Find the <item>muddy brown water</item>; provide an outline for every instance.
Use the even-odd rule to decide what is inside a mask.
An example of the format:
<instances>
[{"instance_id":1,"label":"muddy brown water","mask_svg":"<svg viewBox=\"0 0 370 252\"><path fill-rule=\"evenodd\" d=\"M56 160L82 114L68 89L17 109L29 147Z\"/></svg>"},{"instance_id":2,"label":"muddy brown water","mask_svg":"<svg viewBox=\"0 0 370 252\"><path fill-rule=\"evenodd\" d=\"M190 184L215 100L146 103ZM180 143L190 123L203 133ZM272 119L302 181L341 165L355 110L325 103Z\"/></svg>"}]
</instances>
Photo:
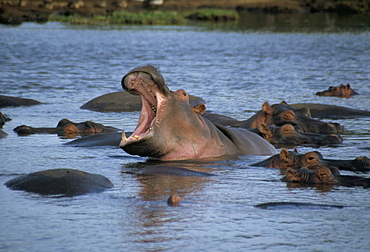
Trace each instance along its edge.
<instances>
[{"instance_id":1,"label":"muddy brown water","mask_svg":"<svg viewBox=\"0 0 370 252\"><path fill-rule=\"evenodd\" d=\"M21 124L39 127L54 127L62 117L77 121L91 120L130 131L135 129L139 113L102 113L78 109L82 104L99 95L121 90L120 81L123 75L136 66L151 63L159 66L171 90L182 88L205 99L209 110L241 119L249 118L266 101L272 104L285 100L289 103L313 102L339 105L368 110L370 106L370 34L366 20L353 18L342 26L343 20L331 15L306 16L294 21L291 16L250 16L245 17L239 24L219 25L193 24L186 26L123 26L101 27L73 26L57 23L25 23L19 26L0 26L0 85L2 94L37 99L45 104L29 107L5 108L0 110L12 118L2 129L10 135L0 140L0 211L1 215L0 250L5 251L280 251L364 251L369 250L370 190L359 187L292 187L280 181L282 176L279 170L249 166L265 158L261 156L242 156L233 160L170 163L176 166L212 173L219 176L199 177L156 174L151 176L135 176L135 171L146 165L146 158L128 155L116 147L83 148L63 146L70 139L63 139L55 135L35 135L19 137L11 130ZM45 197L20 191L9 190L2 184L18 175L52 168L71 168L104 175L112 181L115 187L102 193L72 197ZM342 124L348 129L342 144L336 146L312 147L298 147L301 152L319 150L325 158L352 159L358 156L370 156L370 118L331 120ZM348 99L315 96L316 92L341 83L348 83L361 94ZM186 199L177 206L168 206L166 200L173 193Z\"/></svg>"}]
</instances>

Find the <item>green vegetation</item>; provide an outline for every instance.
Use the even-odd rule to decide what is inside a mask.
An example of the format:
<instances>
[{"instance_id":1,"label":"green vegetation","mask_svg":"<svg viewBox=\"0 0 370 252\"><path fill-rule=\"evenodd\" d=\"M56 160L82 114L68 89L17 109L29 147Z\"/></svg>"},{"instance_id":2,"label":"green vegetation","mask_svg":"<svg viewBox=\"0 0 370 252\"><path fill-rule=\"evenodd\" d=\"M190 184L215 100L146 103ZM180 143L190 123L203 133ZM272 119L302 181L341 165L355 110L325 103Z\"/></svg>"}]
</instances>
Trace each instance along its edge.
<instances>
[{"instance_id":1,"label":"green vegetation","mask_svg":"<svg viewBox=\"0 0 370 252\"><path fill-rule=\"evenodd\" d=\"M96 15L92 17L86 17L78 15L74 15L66 16L54 14L50 15L48 19L50 21L63 22L71 24L88 25L100 25L123 24L157 25L163 25L184 24L187 19L206 21L212 21L216 22L221 21L223 22L228 21L234 21L238 19L238 15L236 11L232 10L214 9L203 9L190 12L161 11L147 11L137 12L119 11L115 12L111 15L104 16L102 15Z\"/></svg>"}]
</instances>

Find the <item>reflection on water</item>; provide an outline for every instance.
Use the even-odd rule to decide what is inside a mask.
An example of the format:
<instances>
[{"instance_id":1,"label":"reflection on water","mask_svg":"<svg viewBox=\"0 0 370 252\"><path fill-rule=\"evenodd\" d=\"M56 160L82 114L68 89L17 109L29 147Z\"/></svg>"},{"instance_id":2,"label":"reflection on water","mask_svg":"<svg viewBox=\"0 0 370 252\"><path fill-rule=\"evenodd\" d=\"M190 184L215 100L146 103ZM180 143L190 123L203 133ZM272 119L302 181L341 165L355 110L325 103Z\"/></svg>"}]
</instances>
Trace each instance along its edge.
<instances>
[{"instance_id":1,"label":"reflection on water","mask_svg":"<svg viewBox=\"0 0 370 252\"><path fill-rule=\"evenodd\" d=\"M37 127L53 127L64 117L78 122L90 120L129 131L135 130L139 113L102 113L78 109L82 104L99 95L121 90L120 81L123 75L136 66L152 63L160 66L167 83L172 90L183 89L206 100L209 110L243 120L250 117L267 100L271 105L285 100L289 103L311 102L338 105L367 110L370 96L370 39L368 17L317 14L313 15L242 13L240 24L200 24L189 26L130 26L96 27L72 26L55 23L40 24L25 23L18 27L0 26L1 39L0 44L0 89L3 94L41 100L44 104L31 107L4 108L0 111L12 118L2 129L9 135L0 140L0 185L18 175L53 168L73 168L104 175L112 181L115 187L103 193L86 195L73 198L46 198L0 186L0 211L2 218L0 233L0 250L13 251L108 251L217 251L282 250L319 251L334 250L363 251L369 248L369 191L360 187L338 187L328 188L294 187L280 181L282 174L280 170L248 166L267 158L260 156L245 156L216 161L189 161L160 163L127 154L117 147L82 148L61 145L69 140L53 135L34 135L19 137L12 130L22 124ZM353 159L358 156L369 156L370 118L331 120L349 128L340 147L298 147L299 152L319 150L326 159ZM349 99L315 96L316 92L333 84L348 83L361 94ZM218 176L181 176L156 173L146 174L144 169L156 165L177 167L213 174ZM301 207L266 211L253 206L271 202L291 202L344 207L326 209ZM174 193L186 199L176 207L169 206L165 201Z\"/></svg>"}]
</instances>

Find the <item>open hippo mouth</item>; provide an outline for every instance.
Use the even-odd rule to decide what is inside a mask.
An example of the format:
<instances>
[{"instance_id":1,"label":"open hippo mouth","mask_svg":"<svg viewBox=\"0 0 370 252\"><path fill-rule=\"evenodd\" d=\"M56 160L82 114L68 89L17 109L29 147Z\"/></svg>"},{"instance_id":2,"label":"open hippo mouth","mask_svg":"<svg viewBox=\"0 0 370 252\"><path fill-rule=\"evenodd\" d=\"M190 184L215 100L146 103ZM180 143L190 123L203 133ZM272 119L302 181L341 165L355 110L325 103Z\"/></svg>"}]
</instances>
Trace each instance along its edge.
<instances>
[{"instance_id":1,"label":"open hippo mouth","mask_svg":"<svg viewBox=\"0 0 370 252\"><path fill-rule=\"evenodd\" d=\"M124 132L122 134L122 139L120 145L121 149L132 143L139 142L153 136L156 122L158 123L158 113L163 104L164 97L170 94L170 91L165 84L164 79L155 67L148 65L147 66L139 67L132 70L124 76L121 82L122 87L131 94L141 95L142 107L139 120L135 131L127 138Z\"/></svg>"}]
</instances>

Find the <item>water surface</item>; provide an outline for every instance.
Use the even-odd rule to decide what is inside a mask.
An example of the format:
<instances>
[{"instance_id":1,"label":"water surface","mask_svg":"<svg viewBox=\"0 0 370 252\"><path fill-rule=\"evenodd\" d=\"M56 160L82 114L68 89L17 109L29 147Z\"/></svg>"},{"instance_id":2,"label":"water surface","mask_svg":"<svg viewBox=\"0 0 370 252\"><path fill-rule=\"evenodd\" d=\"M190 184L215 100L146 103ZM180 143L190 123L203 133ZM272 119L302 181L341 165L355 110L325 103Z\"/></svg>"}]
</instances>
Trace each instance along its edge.
<instances>
[{"instance_id":1,"label":"water surface","mask_svg":"<svg viewBox=\"0 0 370 252\"><path fill-rule=\"evenodd\" d=\"M116 147L83 148L63 146L69 140L53 135L33 135L19 138L12 130L22 124L38 127L53 127L64 117L76 122L90 120L130 131L135 129L139 113L102 113L78 109L82 104L99 95L121 90L120 80L131 68L149 63L159 66L171 90L183 89L206 100L208 109L240 119L249 118L267 100L271 105L285 100L289 103L310 102L340 105L360 109L369 109L370 93L370 34L368 30L318 28L290 30L283 26L246 27L245 23L227 25L86 27L51 23L43 24L25 23L20 26L0 26L0 86L2 94L37 99L45 104L29 107L5 108L0 110L14 120L6 123L3 130L9 134L7 138L0 139L0 185L18 175L52 168L73 168L104 175L112 181L115 187L105 192L69 198L44 197L0 186L0 211L1 215L0 250L9 251L242 251L250 250L286 251L366 251L369 247L370 194L368 189L339 187L328 188L302 187L291 187L279 180L282 176L279 170L255 167L249 165L266 158L262 156L242 156L237 159L214 162L181 162L176 165L219 175L210 177L185 177L162 175L147 177L131 174L146 162L146 158L128 155ZM343 135L344 143L336 147L298 147L301 152L318 150L327 158L352 159L358 156L370 156L370 118L331 120L343 124L350 132ZM350 83L361 95L348 99L315 96L316 92L341 83ZM327 205L329 207L296 207L292 205L263 210L254 206L268 202L292 202ZM168 206L166 200L173 193L187 199L177 207Z\"/></svg>"}]
</instances>

